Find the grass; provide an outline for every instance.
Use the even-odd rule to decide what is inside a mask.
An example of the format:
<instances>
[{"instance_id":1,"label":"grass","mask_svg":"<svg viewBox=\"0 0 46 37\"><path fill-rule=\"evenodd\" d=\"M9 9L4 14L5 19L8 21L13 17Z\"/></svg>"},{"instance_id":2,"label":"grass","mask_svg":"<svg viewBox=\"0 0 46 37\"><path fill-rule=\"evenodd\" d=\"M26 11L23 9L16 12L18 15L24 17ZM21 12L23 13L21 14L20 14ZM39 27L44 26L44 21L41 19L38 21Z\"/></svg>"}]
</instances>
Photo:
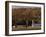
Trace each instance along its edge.
<instances>
[{"instance_id":1,"label":"grass","mask_svg":"<svg viewBox=\"0 0 46 37\"><path fill-rule=\"evenodd\" d=\"M40 30L41 28L41 26L34 26L36 27L29 26L25 27L27 26L18 25L17 27L13 28L13 31L25 30Z\"/></svg>"}]
</instances>

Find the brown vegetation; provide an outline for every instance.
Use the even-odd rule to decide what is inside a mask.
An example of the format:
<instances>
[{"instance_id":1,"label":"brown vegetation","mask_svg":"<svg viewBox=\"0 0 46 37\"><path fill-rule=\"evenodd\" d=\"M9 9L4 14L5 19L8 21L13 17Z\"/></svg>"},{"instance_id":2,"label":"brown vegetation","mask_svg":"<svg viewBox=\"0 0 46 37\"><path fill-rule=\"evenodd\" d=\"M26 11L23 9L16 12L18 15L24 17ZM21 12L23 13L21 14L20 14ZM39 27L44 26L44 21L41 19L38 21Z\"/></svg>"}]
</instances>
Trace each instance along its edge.
<instances>
[{"instance_id":1,"label":"brown vegetation","mask_svg":"<svg viewBox=\"0 0 46 37\"><path fill-rule=\"evenodd\" d=\"M11 10L13 11L12 14L13 18L15 15L16 19L19 18L24 18L22 19L27 18L31 19L32 17L36 17L41 16L41 8L19 8L15 9L15 8Z\"/></svg>"}]
</instances>

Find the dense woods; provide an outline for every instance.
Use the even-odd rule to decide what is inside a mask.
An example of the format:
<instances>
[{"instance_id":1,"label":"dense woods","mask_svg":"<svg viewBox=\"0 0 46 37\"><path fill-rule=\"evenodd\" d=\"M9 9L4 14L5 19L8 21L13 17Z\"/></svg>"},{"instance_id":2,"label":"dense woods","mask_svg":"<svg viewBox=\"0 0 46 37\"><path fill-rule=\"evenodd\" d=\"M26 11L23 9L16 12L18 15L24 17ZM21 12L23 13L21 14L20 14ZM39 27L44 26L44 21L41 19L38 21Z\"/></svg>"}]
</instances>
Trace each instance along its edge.
<instances>
[{"instance_id":1,"label":"dense woods","mask_svg":"<svg viewBox=\"0 0 46 37\"><path fill-rule=\"evenodd\" d=\"M26 19L30 20L34 19L33 20L42 18L41 17L41 8L16 8L12 9L13 13L12 11L12 16L14 20L28 20Z\"/></svg>"}]
</instances>

